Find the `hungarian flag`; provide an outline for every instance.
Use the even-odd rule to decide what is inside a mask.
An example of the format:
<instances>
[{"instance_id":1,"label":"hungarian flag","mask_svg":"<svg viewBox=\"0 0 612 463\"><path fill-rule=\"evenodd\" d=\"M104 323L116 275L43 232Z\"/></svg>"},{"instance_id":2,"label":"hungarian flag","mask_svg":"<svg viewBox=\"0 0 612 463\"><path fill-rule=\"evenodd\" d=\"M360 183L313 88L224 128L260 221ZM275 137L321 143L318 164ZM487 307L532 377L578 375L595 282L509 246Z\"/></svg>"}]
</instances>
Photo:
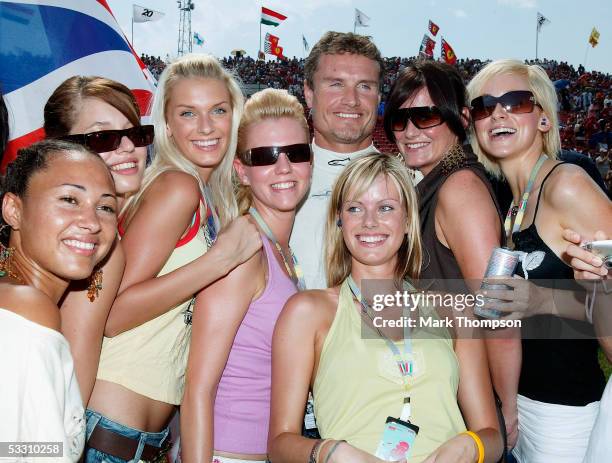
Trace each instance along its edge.
<instances>
[{"instance_id":1,"label":"hungarian flag","mask_svg":"<svg viewBox=\"0 0 612 463\"><path fill-rule=\"evenodd\" d=\"M267 25L273 26L277 26L283 21L288 18L286 16L274 11L264 7L262 7L261 16L261 23Z\"/></svg>"},{"instance_id":2,"label":"hungarian flag","mask_svg":"<svg viewBox=\"0 0 612 463\"><path fill-rule=\"evenodd\" d=\"M455 64L457 60L457 58L451 46L442 38L441 41L442 53L441 53L443 58L445 62L451 65Z\"/></svg>"},{"instance_id":3,"label":"hungarian flag","mask_svg":"<svg viewBox=\"0 0 612 463\"><path fill-rule=\"evenodd\" d=\"M439 30L439 26L431 21L432 20L429 20L429 24L428 26L429 30L434 37L436 36Z\"/></svg>"},{"instance_id":4,"label":"hungarian flag","mask_svg":"<svg viewBox=\"0 0 612 463\"><path fill-rule=\"evenodd\" d=\"M425 33L420 47L420 49L419 54L425 56L429 58L433 58L433 54L436 42L432 39L426 34Z\"/></svg>"},{"instance_id":5,"label":"hungarian flag","mask_svg":"<svg viewBox=\"0 0 612 463\"><path fill-rule=\"evenodd\" d=\"M588 41L590 43L593 48L598 45L599 41L600 34L594 26L593 28Z\"/></svg>"}]
</instances>

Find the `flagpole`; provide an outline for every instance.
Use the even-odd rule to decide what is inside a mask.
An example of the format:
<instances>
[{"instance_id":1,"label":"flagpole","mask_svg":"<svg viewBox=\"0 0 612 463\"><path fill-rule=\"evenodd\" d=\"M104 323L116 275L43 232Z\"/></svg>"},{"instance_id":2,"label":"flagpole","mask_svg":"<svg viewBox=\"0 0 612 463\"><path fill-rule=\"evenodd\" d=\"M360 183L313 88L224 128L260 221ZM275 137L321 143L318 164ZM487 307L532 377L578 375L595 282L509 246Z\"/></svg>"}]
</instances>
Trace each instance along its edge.
<instances>
[{"instance_id":1,"label":"flagpole","mask_svg":"<svg viewBox=\"0 0 612 463\"><path fill-rule=\"evenodd\" d=\"M538 44L540 25L539 26L539 21L537 18L536 23L536 49L535 56L536 62L538 59Z\"/></svg>"},{"instance_id":2,"label":"flagpole","mask_svg":"<svg viewBox=\"0 0 612 463\"><path fill-rule=\"evenodd\" d=\"M584 65L585 71L586 73L587 65L587 59L589 48L590 43L587 43L584 58Z\"/></svg>"},{"instance_id":3,"label":"flagpole","mask_svg":"<svg viewBox=\"0 0 612 463\"><path fill-rule=\"evenodd\" d=\"M134 47L134 26L134 21L133 16L132 14L131 29L131 45L133 49Z\"/></svg>"}]
</instances>

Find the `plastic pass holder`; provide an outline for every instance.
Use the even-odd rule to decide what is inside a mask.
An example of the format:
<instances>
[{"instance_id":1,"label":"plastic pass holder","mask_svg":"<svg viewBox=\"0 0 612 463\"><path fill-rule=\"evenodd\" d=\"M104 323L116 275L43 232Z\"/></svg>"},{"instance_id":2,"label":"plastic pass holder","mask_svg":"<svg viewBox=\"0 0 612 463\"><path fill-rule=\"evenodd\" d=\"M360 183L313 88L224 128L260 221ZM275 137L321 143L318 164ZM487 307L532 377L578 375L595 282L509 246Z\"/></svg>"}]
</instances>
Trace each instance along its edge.
<instances>
[{"instance_id":1,"label":"plastic pass holder","mask_svg":"<svg viewBox=\"0 0 612 463\"><path fill-rule=\"evenodd\" d=\"M411 423L408 419L410 415L410 403L408 398L403 406L402 413L400 418L388 417L386 421L382 437L375 454L376 457L385 461L399 461L407 459L419 431L419 427Z\"/></svg>"}]
</instances>

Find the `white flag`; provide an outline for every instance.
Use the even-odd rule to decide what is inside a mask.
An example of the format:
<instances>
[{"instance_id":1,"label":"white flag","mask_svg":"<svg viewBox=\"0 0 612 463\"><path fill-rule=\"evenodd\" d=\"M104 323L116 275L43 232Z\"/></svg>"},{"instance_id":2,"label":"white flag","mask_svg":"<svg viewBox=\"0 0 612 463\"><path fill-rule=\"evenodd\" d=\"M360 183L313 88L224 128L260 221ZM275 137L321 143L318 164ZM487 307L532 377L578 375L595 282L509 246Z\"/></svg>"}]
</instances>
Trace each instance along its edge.
<instances>
[{"instance_id":1,"label":"white flag","mask_svg":"<svg viewBox=\"0 0 612 463\"><path fill-rule=\"evenodd\" d=\"M138 23L153 21L156 21L162 18L165 14L165 13L153 10L148 8L133 4L133 22Z\"/></svg>"},{"instance_id":2,"label":"white flag","mask_svg":"<svg viewBox=\"0 0 612 463\"><path fill-rule=\"evenodd\" d=\"M358 9L356 7L355 10L355 25L358 26L363 27L367 27L369 26L368 22L370 21L370 17L369 17L364 13Z\"/></svg>"},{"instance_id":3,"label":"white flag","mask_svg":"<svg viewBox=\"0 0 612 463\"><path fill-rule=\"evenodd\" d=\"M551 21L545 17L539 12L537 12L537 31L539 32L542 26L547 23Z\"/></svg>"}]
</instances>

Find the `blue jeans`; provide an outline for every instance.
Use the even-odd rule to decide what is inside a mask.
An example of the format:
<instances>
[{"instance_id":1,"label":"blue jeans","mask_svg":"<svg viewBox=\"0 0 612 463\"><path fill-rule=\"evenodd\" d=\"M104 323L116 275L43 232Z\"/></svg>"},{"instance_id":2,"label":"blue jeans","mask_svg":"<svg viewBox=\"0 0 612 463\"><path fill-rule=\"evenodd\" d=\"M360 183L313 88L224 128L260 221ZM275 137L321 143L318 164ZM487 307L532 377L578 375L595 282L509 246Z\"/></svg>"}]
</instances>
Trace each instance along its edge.
<instances>
[{"instance_id":1,"label":"blue jeans","mask_svg":"<svg viewBox=\"0 0 612 463\"><path fill-rule=\"evenodd\" d=\"M135 454L129 463L136 463L140 460L145 443L160 448L168 436L169 432L168 428L161 432L157 433L149 433L134 429L113 421L98 413L92 410L86 409L86 416L87 421L86 430L85 463L128 463L128 461L87 446L87 442L96 426L99 426L120 435L139 441L139 444Z\"/></svg>"}]
</instances>

